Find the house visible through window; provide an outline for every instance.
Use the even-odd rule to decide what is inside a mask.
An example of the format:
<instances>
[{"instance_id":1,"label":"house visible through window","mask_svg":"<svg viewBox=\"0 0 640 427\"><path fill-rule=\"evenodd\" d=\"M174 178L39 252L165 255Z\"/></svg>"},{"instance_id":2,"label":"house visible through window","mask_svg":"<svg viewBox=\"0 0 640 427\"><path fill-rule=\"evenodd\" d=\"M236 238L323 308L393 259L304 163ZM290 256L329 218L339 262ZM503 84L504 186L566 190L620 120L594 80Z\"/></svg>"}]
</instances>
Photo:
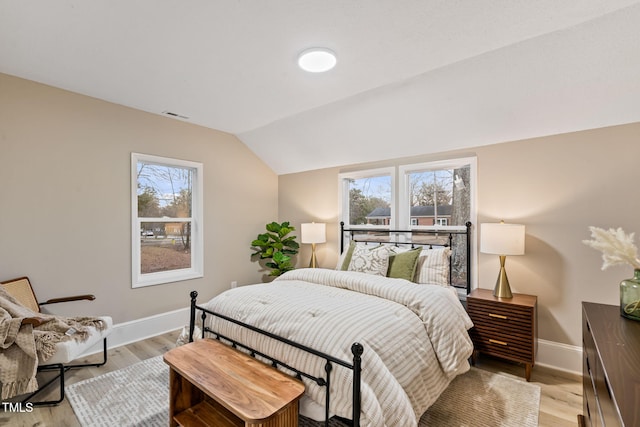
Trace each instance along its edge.
<instances>
[{"instance_id":1,"label":"house visible through window","mask_svg":"<svg viewBox=\"0 0 640 427\"><path fill-rule=\"evenodd\" d=\"M399 167L399 172L402 191L399 195L399 226L411 228L428 228L465 230L467 222L475 222L476 158L462 158L449 160L410 165L403 165ZM451 283L455 286L465 287L467 278L466 247L467 242L463 236L455 235L452 242L452 272Z\"/></svg>"},{"instance_id":2,"label":"house visible through window","mask_svg":"<svg viewBox=\"0 0 640 427\"><path fill-rule=\"evenodd\" d=\"M457 160L433 162L413 165L404 165L399 167L403 190L400 195L399 218L400 227L441 226L458 226L463 227L465 223L472 220L474 192L475 159L457 159Z\"/></svg>"},{"instance_id":3,"label":"house visible through window","mask_svg":"<svg viewBox=\"0 0 640 427\"><path fill-rule=\"evenodd\" d=\"M132 153L132 287L139 287L199 277L203 276L202 235L202 164L198 163Z\"/></svg>"},{"instance_id":4,"label":"house visible through window","mask_svg":"<svg viewBox=\"0 0 640 427\"><path fill-rule=\"evenodd\" d=\"M447 226L448 224L448 219L446 218L441 218L441 217L436 219L436 224L440 226Z\"/></svg>"},{"instance_id":5,"label":"house visible through window","mask_svg":"<svg viewBox=\"0 0 640 427\"><path fill-rule=\"evenodd\" d=\"M394 224L393 208L394 204L394 180L395 172L393 168L386 168L360 172L340 174L342 205L342 220L346 225L355 226L371 225L388 227Z\"/></svg>"},{"instance_id":6,"label":"house visible through window","mask_svg":"<svg viewBox=\"0 0 640 427\"><path fill-rule=\"evenodd\" d=\"M405 230L418 229L431 229L447 231L452 230L463 234L454 234L451 244L453 255L451 283L462 288L466 288L467 272L466 247L467 243L464 234L467 222L476 223L476 158L470 157L456 159L345 173L339 174L341 198L341 219L348 227L367 228L355 237L361 239L367 235L381 235L380 228ZM431 243L430 239L422 236L420 243ZM438 238L434 245L442 245L442 239ZM399 190L395 191L396 178ZM471 238L471 245L476 240ZM407 238L411 238L407 232Z\"/></svg>"}]
</instances>

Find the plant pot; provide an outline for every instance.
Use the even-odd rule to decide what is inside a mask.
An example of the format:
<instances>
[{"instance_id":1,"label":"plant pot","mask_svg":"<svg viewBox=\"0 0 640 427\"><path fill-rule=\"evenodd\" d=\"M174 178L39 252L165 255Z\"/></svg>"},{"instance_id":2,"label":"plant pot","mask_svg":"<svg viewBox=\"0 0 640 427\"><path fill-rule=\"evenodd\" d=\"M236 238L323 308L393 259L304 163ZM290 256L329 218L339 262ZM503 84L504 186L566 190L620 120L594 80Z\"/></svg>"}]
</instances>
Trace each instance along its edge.
<instances>
[{"instance_id":1,"label":"plant pot","mask_svg":"<svg viewBox=\"0 0 640 427\"><path fill-rule=\"evenodd\" d=\"M623 280L620 284L620 311L622 316L630 319L640 321L640 269L634 269L634 277L629 279Z\"/></svg>"}]
</instances>

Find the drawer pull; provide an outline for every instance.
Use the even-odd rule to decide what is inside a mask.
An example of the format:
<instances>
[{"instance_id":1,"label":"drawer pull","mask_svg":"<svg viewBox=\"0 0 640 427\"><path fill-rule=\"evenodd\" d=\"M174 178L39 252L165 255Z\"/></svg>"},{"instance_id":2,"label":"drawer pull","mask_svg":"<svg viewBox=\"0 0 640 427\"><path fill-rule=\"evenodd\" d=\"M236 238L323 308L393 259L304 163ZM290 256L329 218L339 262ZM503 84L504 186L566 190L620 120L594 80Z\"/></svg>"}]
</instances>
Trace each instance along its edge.
<instances>
[{"instance_id":1,"label":"drawer pull","mask_svg":"<svg viewBox=\"0 0 640 427\"><path fill-rule=\"evenodd\" d=\"M509 318L506 316L490 313L488 315L491 317L496 318L503 319L505 320Z\"/></svg>"},{"instance_id":2,"label":"drawer pull","mask_svg":"<svg viewBox=\"0 0 640 427\"><path fill-rule=\"evenodd\" d=\"M502 346L506 346L509 345L505 342L492 339L489 339L489 342L495 344L504 345Z\"/></svg>"}]
</instances>

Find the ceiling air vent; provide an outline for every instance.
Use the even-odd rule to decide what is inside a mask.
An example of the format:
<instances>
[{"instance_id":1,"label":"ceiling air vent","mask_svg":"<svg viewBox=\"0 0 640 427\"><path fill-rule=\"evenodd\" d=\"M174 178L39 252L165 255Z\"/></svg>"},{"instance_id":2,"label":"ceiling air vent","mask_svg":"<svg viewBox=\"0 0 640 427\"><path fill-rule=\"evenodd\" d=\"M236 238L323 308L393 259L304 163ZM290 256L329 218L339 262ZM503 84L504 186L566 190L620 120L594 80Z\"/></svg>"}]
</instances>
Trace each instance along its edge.
<instances>
[{"instance_id":1,"label":"ceiling air vent","mask_svg":"<svg viewBox=\"0 0 640 427\"><path fill-rule=\"evenodd\" d=\"M189 117L172 112L168 111L163 111L162 114L172 117L179 118L187 120L189 119Z\"/></svg>"}]
</instances>

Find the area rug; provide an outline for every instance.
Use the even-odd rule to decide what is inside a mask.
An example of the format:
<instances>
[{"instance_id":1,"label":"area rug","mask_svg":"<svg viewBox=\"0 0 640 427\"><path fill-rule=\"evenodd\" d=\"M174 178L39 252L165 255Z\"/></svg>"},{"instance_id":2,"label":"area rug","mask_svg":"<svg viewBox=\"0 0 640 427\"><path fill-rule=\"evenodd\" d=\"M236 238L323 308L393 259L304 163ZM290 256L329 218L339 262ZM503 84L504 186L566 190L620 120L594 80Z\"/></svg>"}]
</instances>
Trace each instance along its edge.
<instances>
[{"instance_id":1,"label":"area rug","mask_svg":"<svg viewBox=\"0 0 640 427\"><path fill-rule=\"evenodd\" d=\"M70 385L65 388L68 399L82 427L156 427L168 425L168 367L163 361L161 355L115 371ZM456 378L436 402L421 418L419 427L480 427L491 426L514 427L536 427L538 423L540 392L539 386L517 380L501 374L495 374L473 368L469 372ZM312 427L323 425L300 417L300 427ZM339 427L346 425L333 419L330 426Z\"/></svg>"}]
</instances>

